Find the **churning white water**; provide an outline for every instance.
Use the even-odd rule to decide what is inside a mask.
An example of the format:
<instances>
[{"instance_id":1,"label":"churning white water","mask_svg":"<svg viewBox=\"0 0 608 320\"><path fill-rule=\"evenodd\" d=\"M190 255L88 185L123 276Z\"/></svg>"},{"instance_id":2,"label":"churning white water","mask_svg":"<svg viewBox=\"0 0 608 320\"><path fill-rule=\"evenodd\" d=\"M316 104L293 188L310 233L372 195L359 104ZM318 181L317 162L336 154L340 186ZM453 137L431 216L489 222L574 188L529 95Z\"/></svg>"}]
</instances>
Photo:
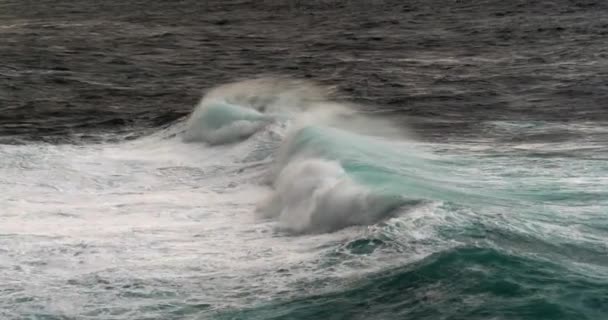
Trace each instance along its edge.
<instances>
[{"instance_id":1,"label":"churning white water","mask_svg":"<svg viewBox=\"0 0 608 320\"><path fill-rule=\"evenodd\" d=\"M361 115L346 105L327 101L324 91L306 82L264 79L231 84L210 91L188 119L136 140L84 145L0 145L0 315L0 319L203 319L246 309L283 313L281 302L316 296L356 288L371 274L386 273L435 253L453 263L475 258L467 272L484 272L475 259L489 259L486 268L503 267L491 257L506 257L515 251L524 259L545 259L569 250L548 250L554 246L574 246L580 254L576 259L563 258L563 268L600 279L606 274L601 257L594 253L605 249L605 226L602 209L606 207L606 168L601 128L594 125L567 126L585 138L576 143L498 143L489 139L463 143L415 143L387 121ZM501 131L499 137L552 129L550 124L486 122L488 133ZM446 280L453 276L435 271L433 255L417 269ZM403 294L399 274L389 280L397 289L386 294ZM415 294L438 296L432 286L416 290ZM477 242L494 249L483 251L474 249Z\"/></svg>"},{"instance_id":2,"label":"churning white water","mask_svg":"<svg viewBox=\"0 0 608 320\"><path fill-rule=\"evenodd\" d=\"M311 158L277 164L283 141L292 131L286 121L271 121L259 111L238 109L237 125L231 119L229 106L227 120L221 116L213 120L228 122L212 128L196 128L201 123L183 122L136 141L87 145L60 145L38 144L0 146L0 289L5 298L0 303L0 318L11 319L15 315L44 318L71 317L82 319L127 319L147 317L170 319L199 318L227 308L239 308L274 299L326 291L345 285L358 275L385 268L389 261L404 261L396 253L410 251L409 259L417 259L433 251L434 241L411 248L385 247L372 257L358 253L352 243L371 241L368 250L375 250L374 239L389 231L399 238L432 239L433 228L443 218L432 209L434 204L419 205L404 216L373 225L396 207L380 204L386 196L374 194L347 176L337 161ZM226 128L249 128L236 135L225 135ZM296 101L291 96L264 105ZM404 235L394 231L409 227L413 231ZM248 126L246 122L260 120L264 123ZM436 222L422 224L423 219ZM371 210L376 216L364 215Z\"/></svg>"}]
</instances>

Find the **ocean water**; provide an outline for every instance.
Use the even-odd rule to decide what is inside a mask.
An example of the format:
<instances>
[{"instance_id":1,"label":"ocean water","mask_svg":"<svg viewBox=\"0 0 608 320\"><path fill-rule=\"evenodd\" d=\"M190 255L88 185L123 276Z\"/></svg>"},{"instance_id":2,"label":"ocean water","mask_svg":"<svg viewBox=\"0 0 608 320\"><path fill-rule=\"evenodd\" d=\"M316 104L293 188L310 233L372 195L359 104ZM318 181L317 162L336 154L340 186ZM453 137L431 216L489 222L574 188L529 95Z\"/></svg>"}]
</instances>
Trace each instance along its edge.
<instances>
[{"instance_id":1,"label":"ocean water","mask_svg":"<svg viewBox=\"0 0 608 320\"><path fill-rule=\"evenodd\" d=\"M266 1L223 0L137 1L0 0L0 320L338 319L487 320L608 320L608 85L608 2L599 0L502 1L498 0Z\"/></svg>"},{"instance_id":2,"label":"ocean water","mask_svg":"<svg viewBox=\"0 0 608 320\"><path fill-rule=\"evenodd\" d=\"M482 122L487 138L471 141L422 142L389 118L362 113L353 106L329 100L322 88L307 81L265 78L223 85L209 91L188 117L133 140L114 134L97 144L67 144L32 143L0 146L0 182L2 201L0 248L0 313L4 319L566 319L603 319L608 313L608 226L606 222L608 155L602 140L608 129L593 122L569 124L494 121ZM494 139L540 133L573 133L581 138L566 142L498 142Z\"/></svg>"}]
</instances>

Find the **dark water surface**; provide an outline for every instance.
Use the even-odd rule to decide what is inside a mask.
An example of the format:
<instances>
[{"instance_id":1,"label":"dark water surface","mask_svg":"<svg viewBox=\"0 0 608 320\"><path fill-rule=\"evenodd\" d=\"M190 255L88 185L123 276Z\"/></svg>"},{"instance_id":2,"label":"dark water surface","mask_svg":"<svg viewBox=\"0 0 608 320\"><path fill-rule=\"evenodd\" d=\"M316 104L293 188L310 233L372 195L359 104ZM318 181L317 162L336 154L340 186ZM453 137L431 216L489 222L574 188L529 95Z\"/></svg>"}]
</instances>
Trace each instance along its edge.
<instances>
[{"instance_id":1,"label":"dark water surface","mask_svg":"<svg viewBox=\"0 0 608 320\"><path fill-rule=\"evenodd\" d=\"M449 125L435 124L443 134L450 134L481 120L513 120L528 119L554 121L607 120L604 106L608 102L607 71L608 4L603 1L582 0L570 1L384 1L373 4L326 3L301 5L291 9L279 2L223 1L6 1L0 4L2 30L0 75L2 79L0 94L2 134L37 140L42 135L63 139L68 134L90 129L123 129L127 127L152 127L172 121L187 114L205 89L224 82L267 74L278 74L312 79L338 87L340 96L371 104L381 110L420 117L420 121L445 120Z\"/></svg>"}]
</instances>

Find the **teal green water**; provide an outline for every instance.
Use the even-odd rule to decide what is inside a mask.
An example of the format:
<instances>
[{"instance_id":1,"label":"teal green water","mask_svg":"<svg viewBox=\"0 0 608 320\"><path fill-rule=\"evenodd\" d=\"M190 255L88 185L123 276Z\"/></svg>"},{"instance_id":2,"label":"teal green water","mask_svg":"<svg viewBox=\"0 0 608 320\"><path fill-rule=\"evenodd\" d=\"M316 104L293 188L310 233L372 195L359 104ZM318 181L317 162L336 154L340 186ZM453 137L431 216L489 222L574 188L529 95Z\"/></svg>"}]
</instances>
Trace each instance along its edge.
<instances>
[{"instance_id":1,"label":"teal green water","mask_svg":"<svg viewBox=\"0 0 608 320\"><path fill-rule=\"evenodd\" d=\"M271 304L252 309L223 314L221 319L603 319L608 311L608 282L564 267L553 261L542 259L535 259L496 248L486 247L479 244L465 246L435 254L418 263L385 271L361 281L344 291Z\"/></svg>"},{"instance_id":2,"label":"teal green water","mask_svg":"<svg viewBox=\"0 0 608 320\"><path fill-rule=\"evenodd\" d=\"M472 203L486 203L490 202L501 203L500 191L491 192L479 185L469 183L466 179L471 179L468 172L459 173L454 170L467 164L461 159L450 159L446 157L441 158L418 149L415 143L404 141L397 143L393 141L383 141L379 139L337 129L317 126L310 126L299 130L293 139L288 151L292 158L302 154L338 161L348 174L361 184L380 192L402 195L406 198L451 201L466 201Z\"/></svg>"},{"instance_id":3,"label":"teal green water","mask_svg":"<svg viewBox=\"0 0 608 320\"><path fill-rule=\"evenodd\" d=\"M605 319L608 315L608 225L607 221L608 193L605 187L608 166L604 160L584 155L533 153L515 147L491 148L468 152L456 151L448 145L421 145L384 141L334 129L311 126L300 130L294 137L289 150L291 160L303 155L338 161L354 180L376 192L438 203L439 210L450 212L449 217L435 227L438 242L453 244L414 263L394 266L353 283L340 291L265 304L252 309L223 313L217 316L223 319ZM380 238L362 239L349 248L351 254L372 256L384 247L403 245L397 237L387 235L409 230L391 230L387 225L386 234Z\"/></svg>"},{"instance_id":4,"label":"teal green water","mask_svg":"<svg viewBox=\"0 0 608 320\"><path fill-rule=\"evenodd\" d=\"M381 270L352 280L331 290L297 296L281 297L243 309L222 310L213 315L219 319L554 319L608 319L608 189L608 153L592 139L560 143L502 143L489 137L463 142L450 141L429 143L383 139L320 125L308 125L294 132L283 147L283 165L311 158L337 162L346 176L373 193L393 202L398 196L401 205L390 222L378 221L372 233L339 246L319 261L320 272L361 259L384 259L387 255L395 258ZM259 120L260 114L229 108L216 115L210 110L213 122L232 122L236 119ZM526 130L542 130L542 123L531 126L519 123L496 124L495 136L524 134ZM414 214L425 205L431 213L413 224L402 223L399 218ZM322 279L319 283L301 283L302 290L311 287L324 287ZM419 230L432 233L432 237L416 237Z\"/></svg>"}]
</instances>

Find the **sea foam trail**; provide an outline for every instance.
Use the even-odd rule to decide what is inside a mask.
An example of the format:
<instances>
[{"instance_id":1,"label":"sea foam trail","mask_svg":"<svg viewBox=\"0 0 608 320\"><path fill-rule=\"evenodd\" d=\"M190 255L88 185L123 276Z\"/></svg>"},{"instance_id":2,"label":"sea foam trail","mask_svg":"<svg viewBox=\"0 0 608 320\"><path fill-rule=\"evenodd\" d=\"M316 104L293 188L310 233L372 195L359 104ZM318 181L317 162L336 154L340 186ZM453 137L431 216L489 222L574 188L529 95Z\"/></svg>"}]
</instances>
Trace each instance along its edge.
<instances>
[{"instance_id":1,"label":"sea foam trail","mask_svg":"<svg viewBox=\"0 0 608 320\"><path fill-rule=\"evenodd\" d=\"M328 97L330 91L305 81L282 79L257 79L225 85L212 90L203 98L188 120L183 137L185 141L206 143L212 145L243 143L274 143L273 153L267 155L271 162L267 169L266 183L272 188L270 195L262 198L256 209L260 216L277 219L279 228L296 233L317 232L329 232L349 226L372 224L424 202L459 198L461 194L442 185L443 180L436 180L441 167L432 164L423 153L417 151L408 144L407 134L389 121L364 115L350 105L332 101ZM274 136L268 141L264 135Z\"/></svg>"}]
</instances>

